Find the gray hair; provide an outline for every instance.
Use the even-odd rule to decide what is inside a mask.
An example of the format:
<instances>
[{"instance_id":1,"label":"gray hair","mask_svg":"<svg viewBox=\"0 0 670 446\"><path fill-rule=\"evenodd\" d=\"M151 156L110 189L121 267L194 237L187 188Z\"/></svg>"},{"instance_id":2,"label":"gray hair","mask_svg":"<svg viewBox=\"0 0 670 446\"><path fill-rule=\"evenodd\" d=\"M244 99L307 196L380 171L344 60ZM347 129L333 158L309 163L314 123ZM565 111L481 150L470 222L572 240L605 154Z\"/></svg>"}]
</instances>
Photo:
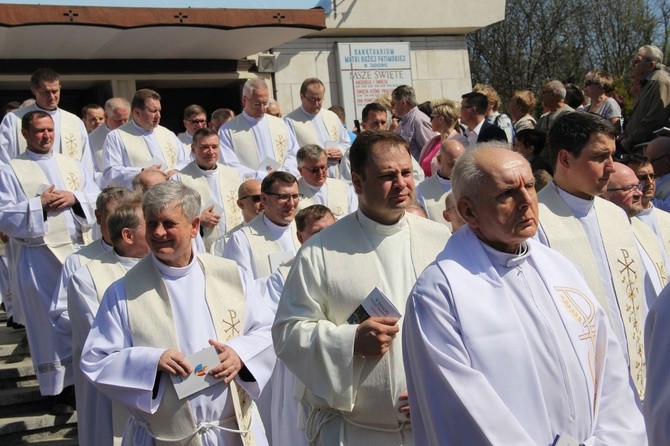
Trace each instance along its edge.
<instances>
[{"instance_id":1,"label":"gray hair","mask_svg":"<svg viewBox=\"0 0 670 446\"><path fill-rule=\"evenodd\" d=\"M198 192L191 188L181 183L174 181L167 181L156 185L145 192L142 201L142 208L145 216L156 215L174 205L181 208L184 215L190 223L200 215L201 202L201 198Z\"/></svg>"},{"instance_id":2,"label":"gray hair","mask_svg":"<svg viewBox=\"0 0 670 446\"><path fill-rule=\"evenodd\" d=\"M122 187L111 186L103 189L98 196L96 200L96 209L99 211L103 211L107 208L109 203L122 201L128 199L133 196L133 191Z\"/></svg>"},{"instance_id":3,"label":"gray hair","mask_svg":"<svg viewBox=\"0 0 670 446\"><path fill-rule=\"evenodd\" d=\"M267 103L268 107L272 106L273 105L277 105L279 108L279 102L274 99L270 98Z\"/></svg>"},{"instance_id":4,"label":"gray hair","mask_svg":"<svg viewBox=\"0 0 670 446\"><path fill-rule=\"evenodd\" d=\"M140 217L138 214L138 210L141 206L141 194L136 194L133 198L126 200L114 209L107 219L107 223L110 240L113 246L116 246L122 238L122 233L124 228L135 229L140 225Z\"/></svg>"},{"instance_id":5,"label":"gray hair","mask_svg":"<svg viewBox=\"0 0 670 446\"><path fill-rule=\"evenodd\" d=\"M561 82L557 80L551 80L545 84L543 89L548 90L559 96L563 99L565 99L567 92L565 85Z\"/></svg>"},{"instance_id":6,"label":"gray hair","mask_svg":"<svg viewBox=\"0 0 670 446\"><path fill-rule=\"evenodd\" d=\"M395 88L392 93L392 98L396 100L403 100L407 101L407 103L413 107L417 105L415 90L410 86L406 85L402 85Z\"/></svg>"},{"instance_id":7,"label":"gray hair","mask_svg":"<svg viewBox=\"0 0 670 446\"><path fill-rule=\"evenodd\" d=\"M302 167L306 159L310 159L316 161L318 161L322 156L326 154L325 150L321 146L314 144L308 144L301 147L298 151L296 155L297 163L298 167Z\"/></svg>"},{"instance_id":8,"label":"gray hair","mask_svg":"<svg viewBox=\"0 0 670 446\"><path fill-rule=\"evenodd\" d=\"M655 69L659 69L661 68L660 64L662 64L664 55L662 51L656 46L650 45L645 45L639 48L638 53L644 54L644 57L656 63Z\"/></svg>"},{"instance_id":9,"label":"gray hair","mask_svg":"<svg viewBox=\"0 0 670 446\"><path fill-rule=\"evenodd\" d=\"M104 110L107 115L111 115L115 110L120 108L126 110L130 111L130 102L126 98L120 97L112 97L105 102L104 106Z\"/></svg>"},{"instance_id":10,"label":"gray hair","mask_svg":"<svg viewBox=\"0 0 670 446\"><path fill-rule=\"evenodd\" d=\"M479 152L493 148L500 148L509 150L508 145L499 141L492 141L476 145L473 150L468 150L456 160L451 176L452 184L452 190L454 197L456 203L462 196L474 200L479 200L481 196L479 188L489 178L489 174L484 171L479 165L477 160Z\"/></svg>"},{"instance_id":11,"label":"gray hair","mask_svg":"<svg viewBox=\"0 0 670 446\"><path fill-rule=\"evenodd\" d=\"M267 84L264 79L260 78L249 78L245 83L243 87L243 96L248 97L252 95L255 90L268 90L269 88Z\"/></svg>"}]
</instances>

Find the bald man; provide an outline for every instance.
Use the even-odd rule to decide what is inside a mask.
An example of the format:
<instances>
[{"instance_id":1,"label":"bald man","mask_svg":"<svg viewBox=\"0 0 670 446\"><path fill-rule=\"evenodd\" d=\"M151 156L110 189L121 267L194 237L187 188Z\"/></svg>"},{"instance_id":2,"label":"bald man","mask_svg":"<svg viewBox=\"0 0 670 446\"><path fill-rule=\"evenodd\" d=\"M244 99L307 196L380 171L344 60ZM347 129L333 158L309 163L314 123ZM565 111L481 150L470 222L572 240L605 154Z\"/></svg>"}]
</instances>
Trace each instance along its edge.
<instances>
[{"instance_id":1,"label":"bald man","mask_svg":"<svg viewBox=\"0 0 670 446\"><path fill-rule=\"evenodd\" d=\"M608 186L602 197L623 209L627 215L638 243L638 248L646 271L644 283L647 308L652 304L667 283L667 257L666 252L662 250L654 233L650 227L635 217L643 211L641 184L633 170L629 167L616 161L613 165L615 170L610 176Z\"/></svg>"},{"instance_id":2,"label":"bald man","mask_svg":"<svg viewBox=\"0 0 670 446\"><path fill-rule=\"evenodd\" d=\"M443 211L443 215L444 219L448 221L451 225L452 234L458 230L461 227L465 225L465 222L458 212L456 208L456 203L452 190L446 194L445 199L445 210Z\"/></svg>"},{"instance_id":3,"label":"bald man","mask_svg":"<svg viewBox=\"0 0 670 446\"><path fill-rule=\"evenodd\" d=\"M445 219L443 213L445 196L451 189L451 175L456 159L465 153L465 147L458 141L453 139L443 140L441 148L436 157L439 167L436 173L419 184L416 189L416 200L426 211L428 218L434 221L445 224L451 229L451 223Z\"/></svg>"}]
</instances>

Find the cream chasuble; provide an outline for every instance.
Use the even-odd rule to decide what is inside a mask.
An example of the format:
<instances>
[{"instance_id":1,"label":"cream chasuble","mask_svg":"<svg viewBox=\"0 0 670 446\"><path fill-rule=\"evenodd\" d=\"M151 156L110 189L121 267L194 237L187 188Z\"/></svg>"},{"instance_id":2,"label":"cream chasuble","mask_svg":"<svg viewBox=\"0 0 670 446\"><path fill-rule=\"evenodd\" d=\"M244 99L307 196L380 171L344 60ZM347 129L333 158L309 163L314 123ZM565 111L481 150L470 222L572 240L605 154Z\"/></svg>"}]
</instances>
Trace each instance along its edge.
<instances>
[{"instance_id":1,"label":"cream chasuble","mask_svg":"<svg viewBox=\"0 0 670 446\"><path fill-rule=\"evenodd\" d=\"M264 159L259 159L257 144L251 127L243 115L239 115L228 123L228 127L232 133L233 148L238 159L241 164L251 169L256 170ZM288 129L282 120L273 116L265 115L264 117L267 123L275 161L280 165L283 166L288 154L290 142L290 137Z\"/></svg>"},{"instance_id":2,"label":"cream chasuble","mask_svg":"<svg viewBox=\"0 0 670 446\"><path fill-rule=\"evenodd\" d=\"M184 184L194 189L200 194L203 207L208 207L207 203L215 202L225 210L222 217L223 229L218 226L212 227L201 227L204 234L203 239L207 252L211 252L212 245L226 233L228 229L233 228L240 224L243 220L240 208L237 206L238 190L241 181L239 173L233 168L218 164L216 169L212 171L202 171L194 160L181 170L179 177ZM206 175L217 175L213 182L218 185L218 190L214 190Z\"/></svg>"},{"instance_id":3,"label":"cream chasuble","mask_svg":"<svg viewBox=\"0 0 670 446\"><path fill-rule=\"evenodd\" d=\"M633 218L631 221L631 226L636 237L645 252L653 264L653 270L648 269L649 275L654 274L661 288L655 292L658 295L663 287L667 284L667 267L664 255L658 243L658 240L652 229L639 219Z\"/></svg>"},{"instance_id":4,"label":"cream chasuble","mask_svg":"<svg viewBox=\"0 0 670 446\"><path fill-rule=\"evenodd\" d=\"M610 305L602 283L595 256L591 249L583 249L591 246L582 225L570 208L559 194L554 183L550 183L538 195L541 230L546 237L550 247L557 250L578 266L590 287L610 318L610 322L614 326L616 318L621 318L624 328L630 373L641 400L644 399L645 376L646 372L644 354L643 336L644 326L644 267L638 251L636 240L625 214L615 205L596 196L593 203L613 284L620 314Z\"/></svg>"},{"instance_id":5,"label":"cream chasuble","mask_svg":"<svg viewBox=\"0 0 670 446\"><path fill-rule=\"evenodd\" d=\"M171 302L163 278L154 264L153 256L148 256L127 273L125 283L128 306L128 316L134 344L159 348L173 348L179 345L173 319ZM237 268L232 264L222 262L218 259L207 254L197 254L197 261L205 276L206 301L219 341L224 342L242 334L241 329L235 328L244 320L245 304L246 300ZM153 415L146 414L149 421L147 427L155 437L157 446L173 445L198 446L202 444L198 434L201 427L197 426L188 401L178 399L171 381L165 380L167 384L157 411ZM254 445L254 438L250 431L253 401L234 379L229 385L231 395L235 410L235 415L244 445L249 446ZM226 289L225 296L220 293Z\"/></svg>"},{"instance_id":6,"label":"cream chasuble","mask_svg":"<svg viewBox=\"0 0 670 446\"><path fill-rule=\"evenodd\" d=\"M318 189L311 186L302 178L298 181L299 187L299 192L305 196L298 203L298 211L315 204L321 204L328 207L333 213L337 220L350 213L350 206L348 189L350 186L343 181L335 179L328 178L325 185ZM324 186L327 189L325 202L317 201L315 196Z\"/></svg>"},{"instance_id":7,"label":"cream chasuble","mask_svg":"<svg viewBox=\"0 0 670 446\"><path fill-rule=\"evenodd\" d=\"M131 120L119 128L119 135L124 144L130 163L130 167L139 167L143 168L149 166L153 157L143 137L138 129ZM183 149L174 145L175 135L169 130L162 126L158 126L152 131L156 138L164 160L166 164L167 169L172 169L176 167L179 160L179 152Z\"/></svg>"},{"instance_id":8,"label":"cream chasuble","mask_svg":"<svg viewBox=\"0 0 670 446\"><path fill-rule=\"evenodd\" d=\"M440 177L437 173L423 181L417 186L416 191L417 196L416 201L424 207L429 219L447 225L451 231L451 223L444 219L443 212L445 209L445 198L447 194L451 189L451 180Z\"/></svg>"},{"instance_id":9,"label":"cream chasuble","mask_svg":"<svg viewBox=\"0 0 670 446\"><path fill-rule=\"evenodd\" d=\"M666 258L670 259L670 213L659 209L651 205L651 207L642 211L636 218L641 220L651 227L653 231L656 235L665 253Z\"/></svg>"},{"instance_id":10,"label":"cream chasuble","mask_svg":"<svg viewBox=\"0 0 670 446\"><path fill-rule=\"evenodd\" d=\"M400 405L398 395L406 389L400 346L396 341L387 353L377 358L363 358L353 354L354 336L357 326L347 324L346 320L376 285L402 310L406 297L419 274L434 258L449 236L447 227L407 213L396 225L381 225L365 217L359 210L312 237L298 253L285 285L273 328L273 338L278 356L304 386L301 402L312 408L306 423L306 434L314 445L413 445L409 420L397 410Z\"/></svg>"},{"instance_id":11,"label":"cream chasuble","mask_svg":"<svg viewBox=\"0 0 670 446\"><path fill-rule=\"evenodd\" d=\"M249 245L255 272L254 279L270 276L273 272L271 268L270 255L274 253L288 250L280 244L277 237L272 235L266 223L266 219L263 212L246 225L241 227L240 231L244 233ZM299 250L300 244L297 238L295 223L293 222L285 230L290 232L293 245L295 251ZM223 257L231 258L227 254Z\"/></svg>"}]
</instances>

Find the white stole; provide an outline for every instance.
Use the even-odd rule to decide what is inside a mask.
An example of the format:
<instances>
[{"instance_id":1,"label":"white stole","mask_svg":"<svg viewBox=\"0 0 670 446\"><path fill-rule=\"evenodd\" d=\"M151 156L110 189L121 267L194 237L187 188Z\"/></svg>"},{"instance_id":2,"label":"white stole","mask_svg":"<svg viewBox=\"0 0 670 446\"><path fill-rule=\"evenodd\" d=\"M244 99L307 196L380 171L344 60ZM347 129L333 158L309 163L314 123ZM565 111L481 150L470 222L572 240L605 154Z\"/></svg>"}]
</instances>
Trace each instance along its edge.
<instances>
[{"instance_id":1,"label":"white stole","mask_svg":"<svg viewBox=\"0 0 670 446\"><path fill-rule=\"evenodd\" d=\"M71 207L61 210L48 212L48 230L44 237L46 245L62 264L67 257L74 252L74 248L63 212L71 212ZM46 176L36 163L28 158L26 151L9 162L27 198L30 199L41 195L39 189L42 184L51 184ZM67 190L72 191L83 191L84 180L81 176L78 162L72 158L59 154L53 154L59 171ZM82 228L82 234L85 241L90 241L90 228Z\"/></svg>"},{"instance_id":2,"label":"white stole","mask_svg":"<svg viewBox=\"0 0 670 446\"><path fill-rule=\"evenodd\" d=\"M630 373L641 400L643 400L646 377L646 366L643 340L644 314L644 268L632 230L626 217L617 206L599 197L594 197L594 206L612 280L625 332L629 362ZM569 207L558 193L555 187L545 187L540 194L539 212L541 225L551 248L556 249L578 266L592 291L605 310L612 326L616 313L611 309L601 282L596 260L582 226Z\"/></svg>"},{"instance_id":3,"label":"white stole","mask_svg":"<svg viewBox=\"0 0 670 446\"><path fill-rule=\"evenodd\" d=\"M239 115L227 124L231 132L233 147L236 155L241 164L252 169L257 170L262 160L258 156L258 150L253 132L250 125L242 115ZM290 138L287 127L282 119L266 114L265 116L272 143L272 149L276 160L282 167L287 156L288 146L290 142ZM259 123L256 125L263 125Z\"/></svg>"},{"instance_id":4,"label":"white stole","mask_svg":"<svg viewBox=\"0 0 670 446\"><path fill-rule=\"evenodd\" d=\"M646 223L634 217L631 221L631 226L636 237L642 247L654 265L654 271L648 271L649 274L656 274L661 285L663 288L667 283L667 272L665 268L665 260L656 236L651 228Z\"/></svg>"},{"instance_id":5,"label":"white stole","mask_svg":"<svg viewBox=\"0 0 670 446\"><path fill-rule=\"evenodd\" d=\"M329 110L321 110L315 117L308 114L300 106L286 117L292 121L297 141L300 147L309 144L314 144L321 145L320 137L317 133L313 119L323 119L326 130L331 141L339 142L340 136L340 129L342 125L337 115L333 112Z\"/></svg>"},{"instance_id":6,"label":"white stole","mask_svg":"<svg viewBox=\"0 0 670 446\"><path fill-rule=\"evenodd\" d=\"M235 227L243 221L240 208L236 204L238 196L238 188L241 183L239 173L234 169L218 163L217 170L219 177L219 189L218 194L224 210L225 224L227 229ZM182 182L187 186L197 191L201 197L201 202L203 206L208 202L213 201L212 192L206 179L195 161L193 161L183 168L180 172ZM204 234L203 239L207 253L210 249L214 242L223 236L220 232L218 225L213 227L207 227L201 226Z\"/></svg>"},{"instance_id":7,"label":"white stole","mask_svg":"<svg viewBox=\"0 0 670 446\"><path fill-rule=\"evenodd\" d=\"M58 109L60 118L59 129L60 144L61 154L65 155L80 162L83 155L83 148L85 144L81 129L82 122L77 116L62 109ZM27 143L21 132L21 117L31 111L45 111L35 107L26 107L15 111L18 118L17 132L18 152L23 154L27 149Z\"/></svg>"},{"instance_id":8,"label":"white stole","mask_svg":"<svg viewBox=\"0 0 670 446\"><path fill-rule=\"evenodd\" d=\"M445 197L448 192L445 192L439 181L437 174L434 174L423 181L421 184L423 191L423 197L426 204L426 210L428 217L432 220L447 225L451 230L451 223L445 220L443 213L445 209Z\"/></svg>"},{"instance_id":9,"label":"white stole","mask_svg":"<svg viewBox=\"0 0 670 446\"><path fill-rule=\"evenodd\" d=\"M119 128L119 134L125 147L131 167L146 167L151 163L152 157L150 150L142 136L134 125L131 119ZM164 159L167 164L167 168L171 169L175 167L178 159L178 151L181 149L173 144L175 138L173 133L167 129L161 126L157 126L153 131Z\"/></svg>"},{"instance_id":10,"label":"white stole","mask_svg":"<svg viewBox=\"0 0 670 446\"><path fill-rule=\"evenodd\" d=\"M272 274L271 266L269 256L274 253L284 251L284 250L277 240L273 240L272 234L270 232L264 221L264 214L261 213L247 224L249 225L243 225L240 230L244 232L250 245L257 278L267 277ZM293 244L296 250L300 247L300 243L297 238L295 223L291 222L290 229L292 236Z\"/></svg>"},{"instance_id":11,"label":"white stole","mask_svg":"<svg viewBox=\"0 0 670 446\"><path fill-rule=\"evenodd\" d=\"M170 299L166 286L160 273L154 264L153 256L149 255L142 260L126 274L125 289L128 311L129 324L134 345L148 346L158 348L174 348L178 343ZM242 334L242 330L229 329L243 323L246 301L237 266L234 262L201 253L196 258L205 276L205 297L216 332L218 341L223 342ZM152 434L164 438L187 438L181 441L156 441L156 446L198 446L202 445L188 400L179 400L171 380L164 380L167 384L157 411L153 414L144 414L148 418ZM241 435L244 446L254 445L253 436L250 430L253 402L243 389L234 380L229 383L229 388L239 429L248 432Z\"/></svg>"},{"instance_id":12,"label":"white stole","mask_svg":"<svg viewBox=\"0 0 670 446\"><path fill-rule=\"evenodd\" d=\"M338 219L349 213L348 192L348 185L342 181L337 179L327 178L326 182L327 188L327 201L325 204L333 213ZM312 188L308 186L302 177L299 181L299 192L305 196L298 203L298 211L317 203L314 198L315 193Z\"/></svg>"}]
</instances>

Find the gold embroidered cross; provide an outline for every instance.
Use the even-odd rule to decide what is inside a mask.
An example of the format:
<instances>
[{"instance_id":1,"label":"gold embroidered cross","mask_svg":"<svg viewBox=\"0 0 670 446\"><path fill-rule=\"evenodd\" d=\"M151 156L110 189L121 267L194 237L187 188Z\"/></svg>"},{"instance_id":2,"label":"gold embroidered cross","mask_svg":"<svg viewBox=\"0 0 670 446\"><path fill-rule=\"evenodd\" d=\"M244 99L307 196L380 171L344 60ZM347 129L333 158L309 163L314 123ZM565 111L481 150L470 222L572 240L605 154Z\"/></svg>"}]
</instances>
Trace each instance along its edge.
<instances>
[{"instance_id":1,"label":"gold embroidered cross","mask_svg":"<svg viewBox=\"0 0 670 446\"><path fill-rule=\"evenodd\" d=\"M69 172L68 177L67 176L66 181L70 190L78 190L80 189L80 185L79 178L74 172Z\"/></svg>"},{"instance_id":2,"label":"gold embroidered cross","mask_svg":"<svg viewBox=\"0 0 670 446\"><path fill-rule=\"evenodd\" d=\"M68 133L65 137L65 141L66 155L72 158L76 159L78 152L78 139L74 133Z\"/></svg>"},{"instance_id":3,"label":"gold embroidered cross","mask_svg":"<svg viewBox=\"0 0 670 446\"><path fill-rule=\"evenodd\" d=\"M231 332L231 337L240 334L240 330L238 328L239 323L240 325L240 320L236 320L237 316L236 311L232 310L228 310L230 318L230 322L224 318L223 323L229 327L224 330L226 334L227 333Z\"/></svg>"},{"instance_id":4,"label":"gold embroidered cross","mask_svg":"<svg viewBox=\"0 0 670 446\"><path fill-rule=\"evenodd\" d=\"M620 249L623 257L623 262L621 259L617 259L617 262L621 264L624 268L620 270L621 275L625 272L627 277L630 282L631 280L631 275L633 276L632 281L636 280L637 276L637 272L631 266L636 262L632 259L628 260L630 256L629 252L625 249Z\"/></svg>"},{"instance_id":5,"label":"gold embroidered cross","mask_svg":"<svg viewBox=\"0 0 670 446\"><path fill-rule=\"evenodd\" d=\"M339 129L338 127L334 126L332 126L330 130L330 136L333 141L335 141L338 139Z\"/></svg>"},{"instance_id":6,"label":"gold embroidered cross","mask_svg":"<svg viewBox=\"0 0 670 446\"><path fill-rule=\"evenodd\" d=\"M277 160L280 165L283 165L286 157L286 151L287 141L283 135L278 135L275 141L275 150L278 158Z\"/></svg>"},{"instance_id":7,"label":"gold embroidered cross","mask_svg":"<svg viewBox=\"0 0 670 446\"><path fill-rule=\"evenodd\" d=\"M170 168L174 166L176 161L176 150L174 146L170 143L168 143L165 148L166 149L168 161L171 164L167 167Z\"/></svg>"}]
</instances>

